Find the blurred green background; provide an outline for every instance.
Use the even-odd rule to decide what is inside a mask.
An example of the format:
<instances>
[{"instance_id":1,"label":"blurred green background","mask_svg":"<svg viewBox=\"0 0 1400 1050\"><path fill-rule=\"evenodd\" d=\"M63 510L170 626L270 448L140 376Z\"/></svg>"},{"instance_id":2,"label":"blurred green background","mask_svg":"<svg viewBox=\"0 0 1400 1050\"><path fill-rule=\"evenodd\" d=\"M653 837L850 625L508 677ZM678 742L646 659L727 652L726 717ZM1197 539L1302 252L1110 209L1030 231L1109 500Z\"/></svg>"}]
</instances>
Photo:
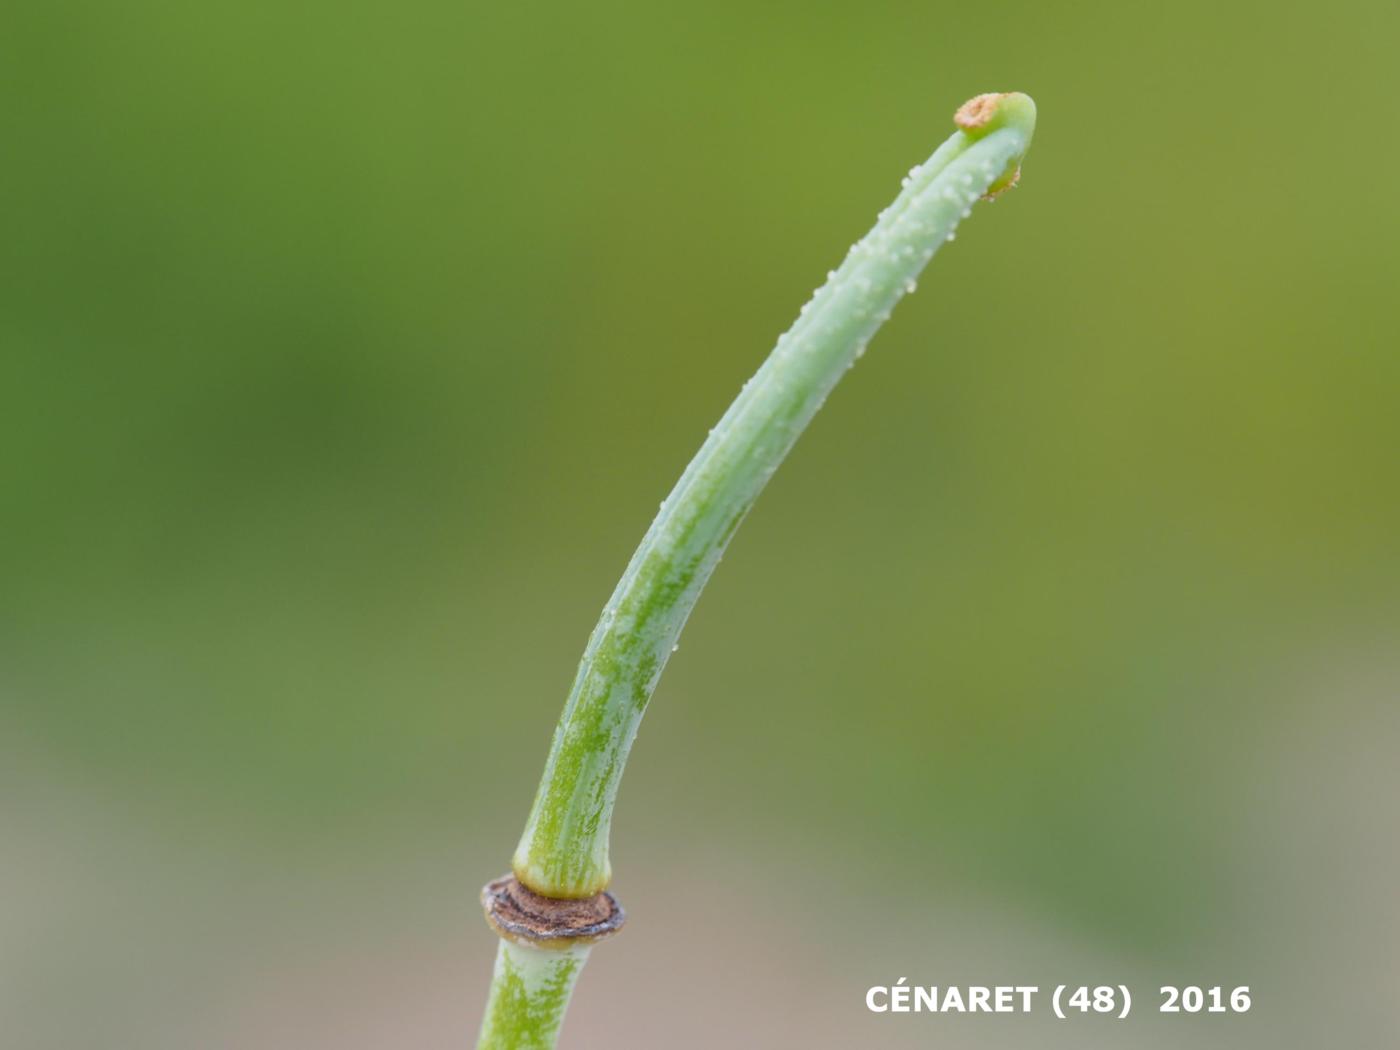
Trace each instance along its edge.
<instances>
[{"instance_id":1,"label":"blurred green background","mask_svg":"<svg viewBox=\"0 0 1400 1050\"><path fill-rule=\"evenodd\" d=\"M1400 581L1397 120L1395 3L738 4L17 3L2 18L0 425L5 541L0 551L0 1019L6 1048L465 1047L476 1029L494 942L476 914L476 887L507 867L575 663L602 603L672 480L799 306L978 91L1027 90L1042 114L1020 189L973 217L816 421L733 544L655 698L622 791L612 852L631 930L595 954L565 1031L567 1046L1396 1046ZM866 987L910 983L1129 983L1140 998L1129 1022L868 1015ZM1157 1018L1157 985L1250 984L1256 1008L1245 1018ZM667 908L667 891L740 894L748 926L725 930L704 907Z\"/></svg>"}]
</instances>

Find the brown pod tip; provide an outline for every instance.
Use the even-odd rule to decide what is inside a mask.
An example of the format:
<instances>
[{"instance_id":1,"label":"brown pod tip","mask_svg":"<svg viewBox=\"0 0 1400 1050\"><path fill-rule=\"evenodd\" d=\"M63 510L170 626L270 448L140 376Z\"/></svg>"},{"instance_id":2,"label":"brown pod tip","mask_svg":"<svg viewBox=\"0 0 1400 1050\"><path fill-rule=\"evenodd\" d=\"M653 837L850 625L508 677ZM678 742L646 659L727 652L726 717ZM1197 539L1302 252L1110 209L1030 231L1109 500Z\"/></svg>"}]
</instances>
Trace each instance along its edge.
<instances>
[{"instance_id":1,"label":"brown pod tip","mask_svg":"<svg viewBox=\"0 0 1400 1050\"><path fill-rule=\"evenodd\" d=\"M481 899L488 924L501 936L514 942L540 948L557 950L590 945L618 932L627 918L624 910L612 895L605 891L584 899L559 899L542 896L527 889L512 873L488 883L482 890Z\"/></svg>"},{"instance_id":2,"label":"brown pod tip","mask_svg":"<svg viewBox=\"0 0 1400 1050\"><path fill-rule=\"evenodd\" d=\"M967 101L955 113L954 122L960 128L966 131L973 131L986 126L996 114L1001 100L1010 94L997 92L981 94Z\"/></svg>"}]
</instances>

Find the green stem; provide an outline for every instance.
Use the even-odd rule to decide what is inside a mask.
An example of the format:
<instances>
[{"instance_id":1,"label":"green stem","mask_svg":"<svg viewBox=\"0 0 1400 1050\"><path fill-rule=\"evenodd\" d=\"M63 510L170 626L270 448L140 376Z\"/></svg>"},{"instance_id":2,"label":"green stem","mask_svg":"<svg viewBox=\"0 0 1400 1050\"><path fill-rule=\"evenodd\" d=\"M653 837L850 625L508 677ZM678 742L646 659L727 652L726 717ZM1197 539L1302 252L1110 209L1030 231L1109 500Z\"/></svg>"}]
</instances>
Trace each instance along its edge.
<instances>
[{"instance_id":1,"label":"green stem","mask_svg":"<svg viewBox=\"0 0 1400 1050\"><path fill-rule=\"evenodd\" d=\"M545 771L512 865L520 886L554 901L593 898L610 882L608 840L617 787L641 717L691 610L735 530L802 431L933 256L979 197L993 197L1014 183L1034 129L1035 106L1028 96L1016 93L977 96L957 112L959 129L905 179L903 191L817 292L710 434L666 500L634 555L591 636L555 733ZM504 940L479 1046L497 1048L551 1047L587 948L552 950Z\"/></svg>"},{"instance_id":2,"label":"green stem","mask_svg":"<svg viewBox=\"0 0 1400 1050\"><path fill-rule=\"evenodd\" d=\"M738 525L806 425L937 250L979 197L1012 182L1033 130L1036 109L1027 95L997 96L982 124L956 132L924 164L910 172L902 193L817 292L708 437L661 508L609 600L590 639L555 733L544 774L513 863L518 879L540 895L566 898L590 896L609 884L609 827L618 784L641 717L692 607Z\"/></svg>"},{"instance_id":3,"label":"green stem","mask_svg":"<svg viewBox=\"0 0 1400 1050\"><path fill-rule=\"evenodd\" d=\"M541 949L502 938L499 944L490 995L478 1042L478 1050L553 1050L573 986L591 948L586 946L562 950Z\"/></svg>"}]
</instances>

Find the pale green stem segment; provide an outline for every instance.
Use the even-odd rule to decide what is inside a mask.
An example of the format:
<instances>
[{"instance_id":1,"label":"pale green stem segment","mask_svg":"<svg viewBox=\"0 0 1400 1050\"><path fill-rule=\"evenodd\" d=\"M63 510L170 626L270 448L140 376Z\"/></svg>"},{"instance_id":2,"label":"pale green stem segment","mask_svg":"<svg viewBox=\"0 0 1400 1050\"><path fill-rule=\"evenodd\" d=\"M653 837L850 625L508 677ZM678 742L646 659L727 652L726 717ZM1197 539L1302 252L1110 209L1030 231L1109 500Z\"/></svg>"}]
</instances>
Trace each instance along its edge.
<instances>
[{"instance_id":1,"label":"pale green stem segment","mask_svg":"<svg viewBox=\"0 0 1400 1050\"><path fill-rule=\"evenodd\" d=\"M499 945L489 1000L479 1037L478 1050L553 1050L575 982L590 950L587 946L558 950L543 949L521 944L502 938Z\"/></svg>"},{"instance_id":2,"label":"pale green stem segment","mask_svg":"<svg viewBox=\"0 0 1400 1050\"><path fill-rule=\"evenodd\" d=\"M538 894L560 898L591 897L609 883L608 841L614 800L625 761L646 705L694 603L743 517L807 424L901 298L914 289L916 277L981 195L1000 192L1014 181L1034 128L1035 106L1025 94L980 95L958 111L959 129L923 164L911 170L900 195L817 292L708 437L661 508L607 604L590 639L555 734L545 771L513 863L518 880Z\"/></svg>"}]
</instances>

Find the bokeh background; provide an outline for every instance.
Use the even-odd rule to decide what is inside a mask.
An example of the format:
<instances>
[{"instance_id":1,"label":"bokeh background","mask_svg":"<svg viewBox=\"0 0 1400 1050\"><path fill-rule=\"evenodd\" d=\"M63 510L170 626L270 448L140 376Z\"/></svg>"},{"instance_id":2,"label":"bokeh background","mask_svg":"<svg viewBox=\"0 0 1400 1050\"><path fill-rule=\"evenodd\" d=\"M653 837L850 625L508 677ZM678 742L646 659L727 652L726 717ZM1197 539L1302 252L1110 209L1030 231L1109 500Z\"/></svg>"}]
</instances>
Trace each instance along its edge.
<instances>
[{"instance_id":1,"label":"bokeh background","mask_svg":"<svg viewBox=\"0 0 1400 1050\"><path fill-rule=\"evenodd\" d=\"M1398 300L1400 249L1395 3L742 3L21 2L3 14L0 282L0 1041L13 1050L469 1047L495 946L476 909L477 886L506 869L577 657L600 607L672 479L808 295L978 91L1028 90L1042 115L1021 188L973 217L816 421L733 544L655 698L625 781L614 836L615 887L633 916L627 936L595 952L564 1033L570 1046L1393 1047L1398 1043L1400 564ZM1129 983L1139 998L1129 1022L870 1015L864 991L906 976L911 983ZM1157 985L1251 985L1255 1008L1244 1018L1156 1017ZM737 900L735 925L722 926L706 893Z\"/></svg>"}]
</instances>

